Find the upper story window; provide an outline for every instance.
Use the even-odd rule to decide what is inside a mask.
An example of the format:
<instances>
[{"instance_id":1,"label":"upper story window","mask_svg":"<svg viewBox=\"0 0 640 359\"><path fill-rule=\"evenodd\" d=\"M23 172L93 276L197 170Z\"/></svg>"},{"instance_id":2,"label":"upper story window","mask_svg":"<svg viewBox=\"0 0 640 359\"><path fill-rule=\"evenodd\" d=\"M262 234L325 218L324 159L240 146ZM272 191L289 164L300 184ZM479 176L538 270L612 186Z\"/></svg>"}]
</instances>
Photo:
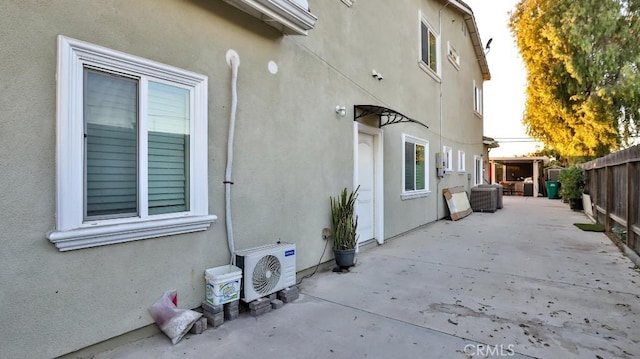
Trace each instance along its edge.
<instances>
[{"instance_id":1,"label":"upper story window","mask_svg":"<svg viewBox=\"0 0 640 359\"><path fill-rule=\"evenodd\" d=\"M444 160L444 170L448 172L453 171L453 167L452 148L448 146L443 146Z\"/></svg>"},{"instance_id":2,"label":"upper story window","mask_svg":"<svg viewBox=\"0 0 640 359\"><path fill-rule=\"evenodd\" d=\"M479 88L474 79L473 86L473 101L474 111L477 115L482 116L483 112L483 100L482 89Z\"/></svg>"},{"instance_id":3,"label":"upper story window","mask_svg":"<svg viewBox=\"0 0 640 359\"><path fill-rule=\"evenodd\" d=\"M207 143L207 77L173 67L65 37L59 35L58 46L57 129L57 199L56 228L47 237L62 251L182 233L204 230L217 218L208 214Z\"/></svg>"},{"instance_id":4,"label":"upper story window","mask_svg":"<svg viewBox=\"0 0 640 359\"><path fill-rule=\"evenodd\" d=\"M404 134L403 135L403 144L404 148L403 155L403 187L402 198L405 199L423 196L429 193L428 178L428 170L429 166L428 161L428 141Z\"/></svg>"},{"instance_id":5,"label":"upper story window","mask_svg":"<svg viewBox=\"0 0 640 359\"><path fill-rule=\"evenodd\" d=\"M435 31L421 14L420 19L420 30L421 52L420 63L421 67L431 75L436 77L439 81L440 71L440 38Z\"/></svg>"},{"instance_id":6,"label":"upper story window","mask_svg":"<svg viewBox=\"0 0 640 359\"><path fill-rule=\"evenodd\" d=\"M460 68L460 58L458 53L456 49L452 46L450 42L448 42L448 54L447 56L449 61L455 68L459 70Z\"/></svg>"}]
</instances>

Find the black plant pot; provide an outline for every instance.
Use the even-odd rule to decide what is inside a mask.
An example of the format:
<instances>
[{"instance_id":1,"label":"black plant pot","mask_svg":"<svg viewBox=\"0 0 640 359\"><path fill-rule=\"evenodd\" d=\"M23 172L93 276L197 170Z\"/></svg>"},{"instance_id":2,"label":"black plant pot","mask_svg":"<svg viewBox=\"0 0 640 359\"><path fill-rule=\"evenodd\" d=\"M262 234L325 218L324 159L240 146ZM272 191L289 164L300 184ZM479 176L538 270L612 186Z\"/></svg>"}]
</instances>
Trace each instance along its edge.
<instances>
[{"instance_id":1,"label":"black plant pot","mask_svg":"<svg viewBox=\"0 0 640 359\"><path fill-rule=\"evenodd\" d=\"M334 255L337 266L343 268L347 268L353 266L354 264L355 253L355 249L339 250L334 249Z\"/></svg>"},{"instance_id":2,"label":"black plant pot","mask_svg":"<svg viewBox=\"0 0 640 359\"><path fill-rule=\"evenodd\" d=\"M583 202L582 198L578 199L571 199L569 200L570 208L571 209L575 211L582 211L583 209Z\"/></svg>"}]
</instances>

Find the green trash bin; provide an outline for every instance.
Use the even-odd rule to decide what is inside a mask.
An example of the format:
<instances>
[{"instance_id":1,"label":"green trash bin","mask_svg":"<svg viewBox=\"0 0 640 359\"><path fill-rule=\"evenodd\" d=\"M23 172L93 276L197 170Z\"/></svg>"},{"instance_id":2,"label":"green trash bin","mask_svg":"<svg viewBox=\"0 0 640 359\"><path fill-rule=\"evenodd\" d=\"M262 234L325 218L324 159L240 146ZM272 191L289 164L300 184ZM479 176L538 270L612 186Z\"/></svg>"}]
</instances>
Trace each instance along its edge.
<instances>
[{"instance_id":1,"label":"green trash bin","mask_svg":"<svg viewBox=\"0 0 640 359\"><path fill-rule=\"evenodd\" d=\"M548 199L558 199L559 197L559 182L557 181L546 181L546 187L547 191Z\"/></svg>"}]
</instances>

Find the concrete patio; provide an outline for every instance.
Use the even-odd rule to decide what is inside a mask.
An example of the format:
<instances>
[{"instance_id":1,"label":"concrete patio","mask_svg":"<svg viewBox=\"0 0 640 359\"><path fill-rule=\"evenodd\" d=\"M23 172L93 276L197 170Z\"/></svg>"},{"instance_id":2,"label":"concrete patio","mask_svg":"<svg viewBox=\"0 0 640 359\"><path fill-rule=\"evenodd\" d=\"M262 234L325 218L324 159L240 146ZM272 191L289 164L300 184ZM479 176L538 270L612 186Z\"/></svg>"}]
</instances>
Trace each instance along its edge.
<instances>
[{"instance_id":1,"label":"concrete patio","mask_svg":"<svg viewBox=\"0 0 640 359\"><path fill-rule=\"evenodd\" d=\"M308 358L468 358L479 357L592 358L630 358L640 353L640 273L631 261L621 253L604 233L582 232L572 224L589 222L582 213L573 212L562 201L528 197L504 197L504 208L495 213L477 213L456 222L445 220L430 224L393 239L383 245L359 254L357 266L344 275L325 271L303 281L300 299L279 309L255 318L244 312L239 318L198 335L190 335L174 346L164 335L160 334L96 355L98 359L121 358Z\"/></svg>"}]
</instances>

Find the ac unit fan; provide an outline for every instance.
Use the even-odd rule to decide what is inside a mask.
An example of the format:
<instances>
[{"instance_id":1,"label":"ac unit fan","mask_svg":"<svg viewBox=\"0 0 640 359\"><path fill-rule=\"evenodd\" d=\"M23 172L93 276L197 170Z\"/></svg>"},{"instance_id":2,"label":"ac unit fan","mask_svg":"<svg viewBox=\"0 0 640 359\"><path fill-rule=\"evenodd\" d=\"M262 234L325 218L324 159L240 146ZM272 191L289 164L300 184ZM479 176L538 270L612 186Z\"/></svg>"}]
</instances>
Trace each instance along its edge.
<instances>
[{"instance_id":1,"label":"ac unit fan","mask_svg":"<svg viewBox=\"0 0 640 359\"><path fill-rule=\"evenodd\" d=\"M245 302L250 302L256 299L266 296L295 284L296 278L296 269L295 244L285 243L278 243L248 249L236 252L236 265L243 270L242 300Z\"/></svg>"}]
</instances>

